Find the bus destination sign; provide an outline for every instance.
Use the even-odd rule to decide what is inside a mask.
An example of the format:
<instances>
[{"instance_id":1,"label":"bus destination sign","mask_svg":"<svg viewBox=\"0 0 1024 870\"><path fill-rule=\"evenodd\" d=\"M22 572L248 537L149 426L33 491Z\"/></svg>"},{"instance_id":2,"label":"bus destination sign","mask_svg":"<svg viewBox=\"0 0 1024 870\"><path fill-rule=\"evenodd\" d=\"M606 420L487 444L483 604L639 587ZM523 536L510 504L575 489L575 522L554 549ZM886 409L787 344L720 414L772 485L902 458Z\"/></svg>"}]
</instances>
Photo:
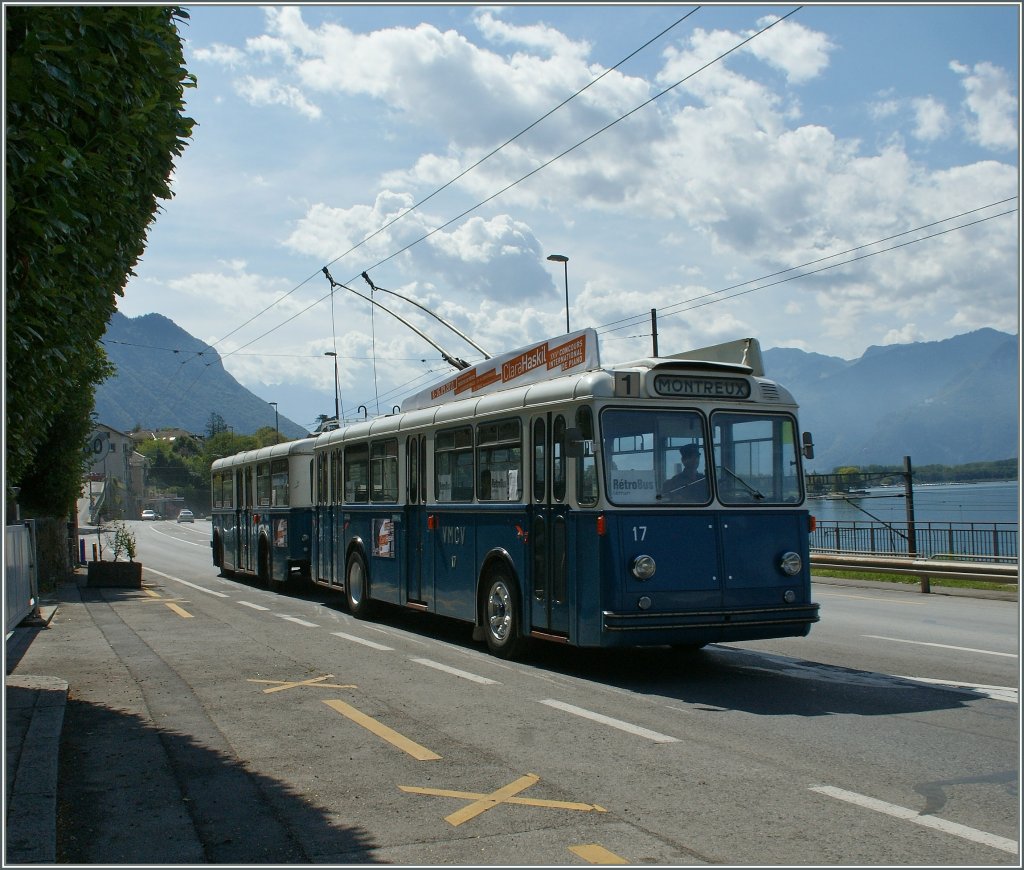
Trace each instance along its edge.
<instances>
[{"instance_id":1,"label":"bus destination sign","mask_svg":"<svg viewBox=\"0 0 1024 870\"><path fill-rule=\"evenodd\" d=\"M749 399L751 390L749 382L743 379L733 378L706 377L675 374L659 374L654 378L653 385L656 395L679 398Z\"/></svg>"}]
</instances>

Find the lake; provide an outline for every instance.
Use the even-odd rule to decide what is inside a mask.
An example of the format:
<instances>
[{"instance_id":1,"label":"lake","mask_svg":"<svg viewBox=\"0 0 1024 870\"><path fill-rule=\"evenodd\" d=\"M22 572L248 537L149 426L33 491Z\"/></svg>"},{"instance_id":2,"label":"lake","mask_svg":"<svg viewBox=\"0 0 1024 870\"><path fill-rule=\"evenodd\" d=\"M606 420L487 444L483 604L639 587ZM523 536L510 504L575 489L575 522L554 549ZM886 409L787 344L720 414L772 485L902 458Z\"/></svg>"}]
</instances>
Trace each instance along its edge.
<instances>
[{"instance_id":1,"label":"lake","mask_svg":"<svg viewBox=\"0 0 1024 870\"><path fill-rule=\"evenodd\" d=\"M1020 490L1017 481L962 484L915 484L913 490L915 522L988 523L1019 523ZM810 512L821 521L903 523L907 520L904 490L902 485L889 487L866 486L867 494L846 496L848 500L814 498L807 501Z\"/></svg>"}]
</instances>

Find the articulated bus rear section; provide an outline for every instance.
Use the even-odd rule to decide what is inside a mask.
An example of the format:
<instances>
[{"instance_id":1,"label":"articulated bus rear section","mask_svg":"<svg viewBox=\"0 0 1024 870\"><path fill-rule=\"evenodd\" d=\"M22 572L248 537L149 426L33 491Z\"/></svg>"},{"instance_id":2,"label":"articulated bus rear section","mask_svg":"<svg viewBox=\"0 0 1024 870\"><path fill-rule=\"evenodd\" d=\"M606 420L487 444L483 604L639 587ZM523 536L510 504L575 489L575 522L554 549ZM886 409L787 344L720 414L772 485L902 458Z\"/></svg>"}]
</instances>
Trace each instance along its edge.
<instances>
[{"instance_id":1,"label":"articulated bus rear section","mask_svg":"<svg viewBox=\"0 0 1024 870\"><path fill-rule=\"evenodd\" d=\"M212 536L211 543L213 563L225 573L254 577L267 588L275 589L309 580L313 514L311 470L314 439L308 438L252 450L214 461L211 471L212 495Z\"/></svg>"}]
</instances>

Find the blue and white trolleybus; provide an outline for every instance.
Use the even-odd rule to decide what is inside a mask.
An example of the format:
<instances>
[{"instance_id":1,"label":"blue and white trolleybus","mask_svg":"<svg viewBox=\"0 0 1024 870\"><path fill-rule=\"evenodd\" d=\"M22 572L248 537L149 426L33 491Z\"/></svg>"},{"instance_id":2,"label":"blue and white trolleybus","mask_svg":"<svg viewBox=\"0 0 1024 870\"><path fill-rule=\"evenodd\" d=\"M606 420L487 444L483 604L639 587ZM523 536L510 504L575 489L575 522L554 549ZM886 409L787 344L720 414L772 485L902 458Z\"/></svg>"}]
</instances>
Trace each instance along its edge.
<instances>
[{"instance_id":1,"label":"blue and white trolleybus","mask_svg":"<svg viewBox=\"0 0 1024 870\"><path fill-rule=\"evenodd\" d=\"M811 446L799 428L796 401L783 386L766 377L757 340L746 339L686 353L610 366L600 365L596 331L587 329L526 347L457 373L402 403L401 411L323 432L313 442L312 582L345 594L351 614L364 619L378 601L464 620L496 656L515 657L529 638L587 647L662 645L695 649L710 643L806 635L819 615L811 598L808 541L812 520L806 508L801 459ZM235 570L252 570L242 542L255 540L249 530L227 531L220 538ZM308 460L308 443L300 442L299 455Z\"/></svg>"}]
</instances>

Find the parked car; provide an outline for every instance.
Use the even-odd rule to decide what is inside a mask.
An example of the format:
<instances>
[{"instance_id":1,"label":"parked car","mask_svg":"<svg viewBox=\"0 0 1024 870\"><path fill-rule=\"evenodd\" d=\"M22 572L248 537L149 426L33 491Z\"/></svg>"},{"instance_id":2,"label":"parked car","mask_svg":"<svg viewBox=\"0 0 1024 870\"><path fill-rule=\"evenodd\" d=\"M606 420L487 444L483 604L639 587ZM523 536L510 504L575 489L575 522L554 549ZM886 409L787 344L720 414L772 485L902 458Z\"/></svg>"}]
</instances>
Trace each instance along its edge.
<instances>
[{"instance_id":1,"label":"parked car","mask_svg":"<svg viewBox=\"0 0 1024 870\"><path fill-rule=\"evenodd\" d=\"M177 522L180 523L184 522L193 523L194 521L194 516L192 511L188 509L182 509L179 513L177 518Z\"/></svg>"},{"instance_id":2,"label":"parked car","mask_svg":"<svg viewBox=\"0 0 1024 870\"><path fill-rule=\"evenodd\" d=\"M142 510L141 517L143 521L147 520L151 520L155 521L157 519L157 515L155 511L151 509Z\"/></svg>"}]
</instances>

